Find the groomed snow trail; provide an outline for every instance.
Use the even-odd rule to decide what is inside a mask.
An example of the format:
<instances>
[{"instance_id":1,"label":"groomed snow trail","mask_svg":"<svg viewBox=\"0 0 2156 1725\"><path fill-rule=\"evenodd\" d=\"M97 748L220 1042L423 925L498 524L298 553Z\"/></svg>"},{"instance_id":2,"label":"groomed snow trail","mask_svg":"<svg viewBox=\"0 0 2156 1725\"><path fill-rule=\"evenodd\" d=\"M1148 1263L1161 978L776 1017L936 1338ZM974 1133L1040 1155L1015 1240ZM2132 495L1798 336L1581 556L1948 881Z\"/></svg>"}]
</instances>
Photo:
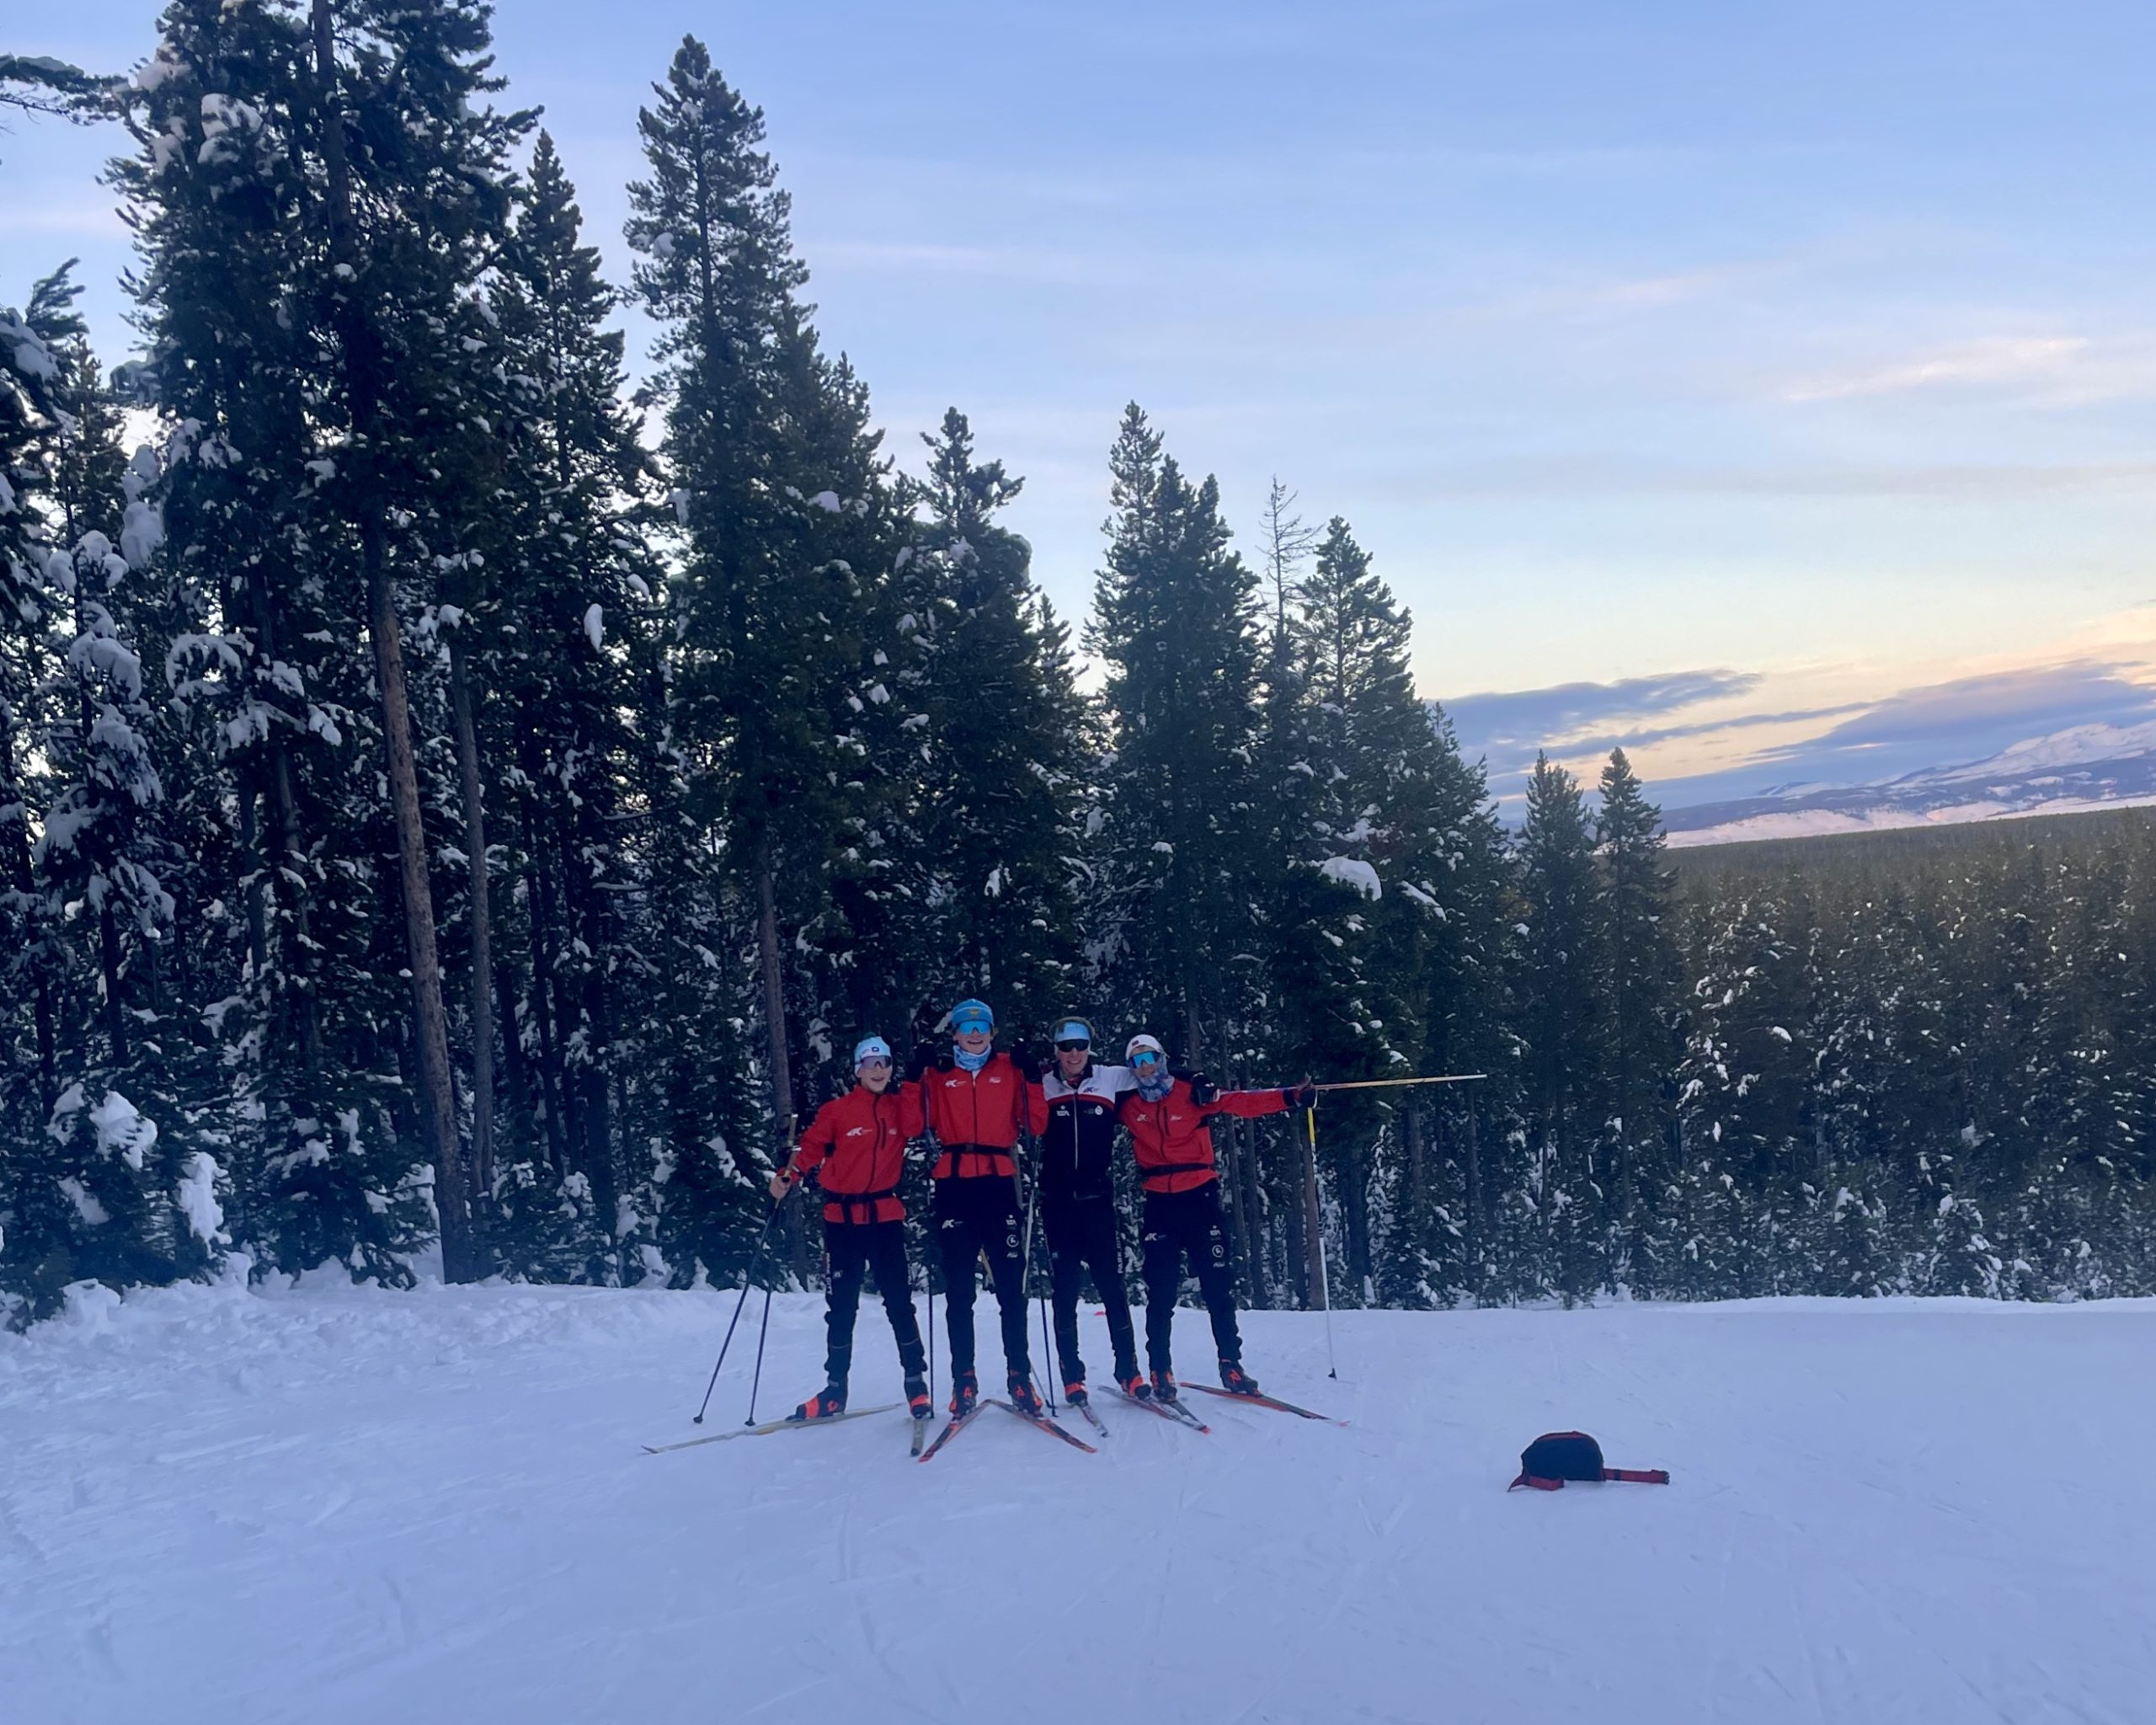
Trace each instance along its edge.
<instances>
[{"instance_id":1,"label":"groomed snow trail","mask_svg":"<svg viewBox=\"0 0 2156 1725\"><path fill-rule=\"evenodd\" d=\"M2156 1692L2156 1301L2043 1309L1956 1301L1803 1302L1444 1314L1337 1313L1340 1381L1327 1380L1321 1320L1262 1312L1249 1319L1247 1359L1272 1390L1353 1422L1344 1429L1204 1399L1205 1437L1102 1398L1100 1455L1050 1443L992 1410L925 1466L910 1460L901 1414L652 1456L638 1445L686 1438L731 1296L499 1286L387 1294L309 1280L272 1293L195 1287L92 1300L26 1338L0 1338L0 1712L9 1725L330 1725L843 1721L1409 1722L1409 1725L1777 1725L1777 1722L2148 1722ZM1672 1469L1671 1487L1618 1485L1506 1495L1519 1448L1540 1430L1579 1426L1600 1436L1614 1465ZM820 1306L790 1296L776 1304L759 1414L781 1413L819 1381ZM888 1329L867 1303L853 1388L872 1402L898 1385ZM754 1335L721 1378L708 1431L743 1419ZM1177 1342L1191 1375L1210 1359L1203 1314L1182 1312ZM1102 1326L1087 1311L1084 1339L1106 1361Z\"/></svg>"}]
</instances>

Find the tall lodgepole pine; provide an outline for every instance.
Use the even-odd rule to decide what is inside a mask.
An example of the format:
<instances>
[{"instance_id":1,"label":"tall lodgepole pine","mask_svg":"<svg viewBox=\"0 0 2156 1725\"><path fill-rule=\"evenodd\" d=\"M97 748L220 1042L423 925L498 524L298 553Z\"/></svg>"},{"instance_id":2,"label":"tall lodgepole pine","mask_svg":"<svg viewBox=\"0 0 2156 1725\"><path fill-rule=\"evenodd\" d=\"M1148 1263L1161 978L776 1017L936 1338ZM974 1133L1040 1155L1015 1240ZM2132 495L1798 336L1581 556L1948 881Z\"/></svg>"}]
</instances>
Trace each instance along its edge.
<instances>
[{"instance_id":1,"label":"tall lodgepole pine","mask_svg":"<svg viewBox=\"0 0 2156 1725\"><path fill-rule=\"evenodd\" d=\"M470 871L471 959L469 985L472 1047L472 1175L475 1188L483 1195L492 1188L494 1156L494 1033L490 889L483 791L467 651L460 638L453 635L450 646L450 667L455 736Z\"/></svg>"},{"instance_id":2,"label":"tall lodgepole pine","mask_svg":"<svg viewBox=\"0 0 2156 1725\"><path fill-rule=\"evenodd\" d=\"M360 538L405 914L420 1082L419 1118L434 1171L445 1279L452 1283L476 1280L479 1274L452 1097L447 1028L402 639L379 503L355 486ZM366 278L352 238L350 177L344 142L344 115L339 93L333 0L312 0L318 109L327 170L331 257L344 287L339 295L344 360L356 454L371 460L381 441L382 344L361 296Z\"/></svg>"}]
</instances>

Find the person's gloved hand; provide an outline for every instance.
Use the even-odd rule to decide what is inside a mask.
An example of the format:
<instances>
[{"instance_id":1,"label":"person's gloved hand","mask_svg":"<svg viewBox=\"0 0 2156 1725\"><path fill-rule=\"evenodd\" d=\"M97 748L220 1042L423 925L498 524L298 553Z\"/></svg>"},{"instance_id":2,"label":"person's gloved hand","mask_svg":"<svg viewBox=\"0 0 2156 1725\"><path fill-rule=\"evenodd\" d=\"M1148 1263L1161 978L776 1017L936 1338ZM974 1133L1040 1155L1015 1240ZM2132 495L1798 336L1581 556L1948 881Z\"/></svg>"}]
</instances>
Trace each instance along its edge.
<instances>
[{"instance_id":1,"label":"person's gloved hand","mask_svg":"<svg viewBox=\"0 0 2156 1725\"><path fill-rule=\"evenodd\" d=\"M782 1167L772 1175L768 1189L771 1196L775 1202L783 1200L791 1190L793 1183L793 1175L790 1167Z\"/></svg>"},{"instance_id":2,"label":"person's gloved hand","mask_svg":"<svg viewBox=\"0 0 2156 1725\"><path fill-rule=\"evenodd\" d=\"M1299 1086L1283 1090L1283 1096L1291 1108L1310 1108L1314 1107L1318 1093L1314 1081L1306 1076Z\"/></svg>"},{"instance_id":3,"label":"person's gloved hand","mask_svg":"<svg viewBox=\"0 0 2156 1725\"><path fill-rule=\"evenodd\" d=\"M930 1066L936 1063L937 1051L935 1044L924 1041L915 1044L910 1055L905 1074L907 1081L918 1081Z\"/></svg>"},{"instance_id":4,"label":"person's gloved hand","mask_svg":"<svg viewBox=\"0 0 2156 1725\"><path fill-rule=\"evenodd\" d=\"M1202 1071L1193 1071L1187 1076L1193 1103L1201 1106L1208 1105L1218 1100L1219 1092L1217 1086Z\"/></svg>"}]
</instances>

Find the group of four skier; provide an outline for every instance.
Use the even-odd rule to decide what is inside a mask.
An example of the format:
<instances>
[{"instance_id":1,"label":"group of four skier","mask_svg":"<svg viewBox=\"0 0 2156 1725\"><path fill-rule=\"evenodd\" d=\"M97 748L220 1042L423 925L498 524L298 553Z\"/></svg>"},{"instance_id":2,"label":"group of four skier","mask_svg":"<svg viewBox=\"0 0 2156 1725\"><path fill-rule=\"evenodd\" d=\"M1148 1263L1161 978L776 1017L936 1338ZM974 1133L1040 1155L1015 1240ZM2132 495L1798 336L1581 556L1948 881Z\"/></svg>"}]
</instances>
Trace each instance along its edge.
<instances>
[{"instance_id":1,"label":"group of four skier","mask_svg":"<svg viewBox=\"0 0 2156 1725\"><path fill-rule=\"evenodd\" d=\"M924 1348L910 1295L899 1192L909 1145L925 1133L933 1137L932 1214L946 1293L955 1419L978 1402L974 1316L978 1263L985 1257L999 1308L1010 1401L1038 1418L1043 1407L1032 1381L1024 1290L1027 1241L1017 1179L1018 1145L1028 1135L1038 1146L1033 1199L1049 1250L1056 1346L1067 1401L1082 1405L1088 1397L1077 1332L1077 1299L1089 1272L1106 1309L1118 1388L1134 1399L1177 1400L1171 1327L1186 1253L1193 1263L1212 1322L1224 1389L1255 1395L1258 1386L1241 1367L1230 1250L1208 1121L1215 1114L1255 1119L1314 1102L1310 1086L1219 1093L1200 1074L1171 1071L1162 1044L1149 1033L1130 1038L1123 1065L1097 1063L1091 1024L1075 1015L1058 1020L1045 1071L1022 1045L995 1050L991 1008L969 998L949 1013L950 1046L917 1046L902 1078L882 1037L866 1037L854 1049L855 1087L822 1107L770 1187L775 1200L813 1172L821 1190L829 1263L827 1386L795 1411L796 1419L827 1418L844 1410L855 1322L864 1273L873 1270L898 1343L909 1406L916 1418L931 1415ZM1142 1231L1148 1375L1140 1374L1122 1267L1111 1154L1118 1129L1128 1131L1144 1195Z\"/></svg>"}]
</instances>

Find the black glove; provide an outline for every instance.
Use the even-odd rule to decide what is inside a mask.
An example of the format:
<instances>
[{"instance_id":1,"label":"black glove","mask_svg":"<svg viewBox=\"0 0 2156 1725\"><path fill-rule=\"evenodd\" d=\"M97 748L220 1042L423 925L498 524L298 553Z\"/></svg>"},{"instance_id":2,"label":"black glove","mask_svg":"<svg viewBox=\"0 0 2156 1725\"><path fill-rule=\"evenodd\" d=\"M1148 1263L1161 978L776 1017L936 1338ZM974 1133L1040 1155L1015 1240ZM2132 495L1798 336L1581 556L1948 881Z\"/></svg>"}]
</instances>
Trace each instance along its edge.
<instances>
[{"instance_id":1,"label":"black glove","mask_svg":"<svg viewBox=\"0 0 2156 1725\"><path fill-rule=\"evenodd\" d=\"M1283 1094L1290 1107L1307 1109L1314 1107L1317 1097L1317 1090L1313 1081L1306 1077L1299 1086L1283 1089Z\"/></svg>"},{"instance_id":2,"label":"black glove","mask_svg":"<svg viewBox=\"0 0 2156 1725\"><path fill-rule=\"evenodd\" d=\"M1039 1083L1042 1075L1042 1060L1029 1044L1022 1040L1013 1042L1006 1052L1015 1069L1030 1082Z\"/></svg>"},{"instance_id":3,"label":"black glove","mask_svg":"<svg viewBox=\"0 0 2156 1725\"><path fill-rule=\"evenodd\" d=\"M935 1063L937 1051L934 1044L922 1041L915 1045L910 1055L905 1073L907 1081L917 1081L930 1066Z\"/></svg>"},{"instance_id":4,"label":"black glove","mask_svg":"<svg viewBox=\"0 0 2156 1725\"><path fill-rule=\"evenodd\" d=\"M953 1070L956 1063L953 1044L947 1042L938 1046L934 1055L934 1065L938 1071L947 1073Z\"/></svg>"},{"instance_id":5,"label":"black glove","mask_svg":"<svg viewBox=\"0 0 2156 1725\"><path fill-rule=\"evenodd\" d=\"M1201 1106L1208 1105L1218 1100L1219 1092L1217 1087L1202 1071L1187 1075L1192 1102Z\"/></svg>"}]
</instances>

